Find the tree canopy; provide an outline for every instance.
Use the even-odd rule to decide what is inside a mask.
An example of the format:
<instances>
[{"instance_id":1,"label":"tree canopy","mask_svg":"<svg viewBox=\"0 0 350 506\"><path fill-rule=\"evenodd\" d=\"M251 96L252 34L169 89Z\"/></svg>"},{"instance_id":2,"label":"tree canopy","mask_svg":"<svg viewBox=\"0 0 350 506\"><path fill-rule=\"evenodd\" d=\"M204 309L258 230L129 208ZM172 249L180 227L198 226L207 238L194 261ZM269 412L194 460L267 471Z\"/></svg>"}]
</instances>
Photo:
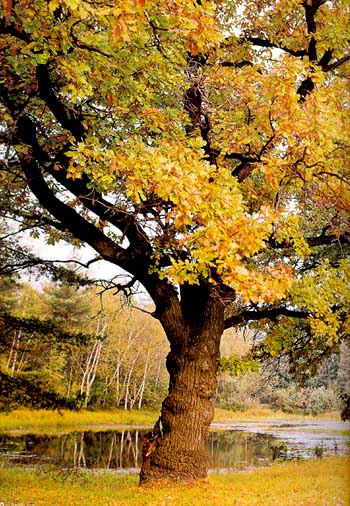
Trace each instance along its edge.
<instances>
[{"instance_id":1,"label":"tree canopy","mask_svg":"<svg viewBox=\"0 0 350 506\"><path fill-rule=\"evenodd\" d=\"M221 335L224 328L258 320L265 334L277 322L265 346L269 354L288 349L292 357L296 347L317 350L335 346L349 334L349 133L349 6L347 0L308 0L228 1L98 0L19 0L2 6L0 92L2 157L1 163L1 200L5 216L15 216L23 228L41 229L51 243L61 239L90 244L102 258L120 266L132 276L125 289L132 289L137 280L143 284L157 306L153 315L161 321L171 345L170 377L187 368L189 357L208 355L214 365L219 348L209 335ZM167 434L172 430L169 400L178 387L171 378L170 396L163 406L162 419ZM303 320L303 331L278 330L296 318ZM199 389L201 398L210 397L214 382L202 379L212 386Z\"/></svg>"}]
</instances>

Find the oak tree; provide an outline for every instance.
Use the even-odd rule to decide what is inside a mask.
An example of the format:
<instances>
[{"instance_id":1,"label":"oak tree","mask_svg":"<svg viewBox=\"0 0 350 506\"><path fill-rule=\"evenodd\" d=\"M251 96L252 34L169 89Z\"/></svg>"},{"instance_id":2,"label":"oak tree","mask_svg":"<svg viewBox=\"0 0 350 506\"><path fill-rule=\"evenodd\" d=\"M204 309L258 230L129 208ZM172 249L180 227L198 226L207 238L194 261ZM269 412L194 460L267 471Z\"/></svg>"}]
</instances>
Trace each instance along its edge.
<instances>
[{"instance_id":1,"label":"oak tree","mask_svg":"<svg viewBox=\"0 0 350 506\"><path fill-rule=\"evenodd\" d=\"M7 216L14 215L26 226L37 227L48 234L49 242L62 239L89 244L102 258L122 268L131 275L123 290L131 290L140 281L155 303L154 317L160 321L171 345L166 364L170 376L169 393L164 400L153 453L147 453L141 471L142 482L163 477L187 479L206 477L208 462L205 444L214 411L210 399L215 391L220 339L225 328L258 321L267 336L268 353L278 353L282 349L316 351L336 346L349 335L349 265L347 254L349 242L349 6L347 0L190 1L138 0L6 0L2 4L0 46L1 175L2 199ZM294 331L293 322L303 323Z\"/></svg>"}]
</instances>

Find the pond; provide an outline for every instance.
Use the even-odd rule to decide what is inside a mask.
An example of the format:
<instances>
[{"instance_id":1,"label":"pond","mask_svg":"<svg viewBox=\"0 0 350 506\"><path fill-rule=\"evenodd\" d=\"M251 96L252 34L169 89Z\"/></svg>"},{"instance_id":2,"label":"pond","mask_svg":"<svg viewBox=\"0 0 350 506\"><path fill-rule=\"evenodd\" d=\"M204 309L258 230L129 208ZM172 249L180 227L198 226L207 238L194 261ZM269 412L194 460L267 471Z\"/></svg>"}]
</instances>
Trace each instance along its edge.
<instances>
[{"instance_id":1,"label":"pond","mask_svg":"<svg viewBox=\"0 0 350 506\"><path fill-rule=\"evenodd\" d=\"M224 424L214 424L210 436L208 444L211 472L222 472L269 465L273 461L300 458L313 458L322 456L349 453L348 436L340 431L348 430L349 426L340 422L333 422L309 424L298 424L285 421L277 422L244 423ZM128 430L92 430L59 434L0 433L0 459L7 464L29 466L46 464L63 468L107 469L122 472L137 472L141 464L142 456L142 437L148 430Z\"/></svg>"}]
</instances>

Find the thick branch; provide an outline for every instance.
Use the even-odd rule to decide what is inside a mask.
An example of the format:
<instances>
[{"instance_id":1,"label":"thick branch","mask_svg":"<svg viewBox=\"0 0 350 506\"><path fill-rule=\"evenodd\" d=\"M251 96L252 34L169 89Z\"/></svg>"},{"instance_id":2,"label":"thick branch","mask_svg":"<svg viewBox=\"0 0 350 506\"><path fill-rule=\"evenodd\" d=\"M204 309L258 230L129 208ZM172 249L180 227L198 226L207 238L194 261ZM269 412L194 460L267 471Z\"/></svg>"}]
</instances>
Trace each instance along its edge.
<instances>
[{"instance_id":1,"label":"thick branch","mask_svg":"<svg viewBox=\"0 0 350 506\"><path fill-rule=\"evenodd\" d=\"M135 252L144 255L151 255L151 247L147 237L143 232L141 228L136 225L133 214L116 209L113 204L104 199L102 195L95 189L89 190L92 181L84 174L78 179L67 178L66 174L66 170L69 164L69 160L63 152L69 150L69 144L57 155L54 162L48 155L39 145L35 135L29 133L36 128L33 121L26 116L22 116L19 122L22 135L27 143L30 143L36 158L41 165L45 165L45 170L59 183L77 197L82 204L88 209L96 214L101 220L105 220L119 229L133 247ZM33 222L34 218L38 223L43 222L60 230L64 230L61 223L43 216L35 215L31 212L29 217ZM7 170L8 167L19 170L19 161L14 161L9 164L0 161L0 168ZM63 167L59 171L53 164L58 163ZM28 217L25 212L20 214L24 217ZM14 211L9 206L9 211Z\"/></svg>"},{"instance_id":2,"label":"thick branch","mask_svg":"<svg viewBox=\"0 0 350 506\"><path fill-rule=\"evenodd\" d=\"M20 162L29 187L38 200L49 213L62 223L63 227L71 232L78 239L88 244L96 250L104 259L116 264L133 273L136 267L130 251L127 249L125 250L116 244L92 224L87 221L74 210L58 199L54 193L48 186L40 171L35 160L30 156L19 153Z\"/></svg>"},{"instance_id":3,"label":"thick branch","mask_svg":"<svg viewBox=\"0 0 350 506\"><path fill-rule=\"evenodd\" d=\"M307 27L308 32L311 36L309 43L308 51L307 53L310 61L314 63L317 59L316 40L313 35L316 31L315 15L318 9L319 5L318 0L303 0L303 4L305 11L305 16Z\"/></svg>"},{"instance_id":4,"label":"thick branch","mask_svg":"<svg viewBox=\"0 0 350 506\"><path fill-rule=\"evenodd\" d=\"M37 68L36 75L39 88L39 94L41 98L47 105L57 120L63 128L71 132L77 141L82 140L85 134L85 129L82 122L73 111L64 106L60 100L57 97L54 91L53 86L48 69L46 65L40 64Z\"/></svg>"},{"instance_id":5,"label":"thick branch","mask_svg":"<svg viewBox=\"0 0 350 506\"><path fill-rule=\"evenodd\" d=\"M345 55L345 56L334 62L328 65L326 64L323 68L323 70L327 72L330 71L334 70L343 64L350 60L350 55Z\"/></svg>"},{"instance_id":6,"label":"thick branch","mask_svg":"<svg viewBox=\"0 0 350 506\"><path fill-rule=\"evenodd\" d=\"M274 320L281 316L299 319L307 319L310 314L306 311L291 310L285 307L279 307L273 309L251 310L247 310L243 311L237 315L231 316L225 320L225 329L244 324L248 323L250 321L256 321L265 319Z\"/></svg>"},{"instance_id":7,"label":"thick branch","mask_svg":"<svg viewBox=\"0 0 350 506\"><path fill-rule=\"evenodd\" d=\"M259 157L254 157L246 155L239 153L228 153L225 155L225 159L229 159L238 160L240 163L232 170L232 175L236 177L239 182L241 182L248 177L254 168L255 163L259 162Z\"/></svg>"},{"instance_id":8,"label":"thick branch","mask_svg":"<svg viewBox=\"0 0 350 506\"><path fill-rule=\"evenodd\" d=\"M247 60L244 60L236 62L225 61L219 62L218 65L222 67L241 68L248 66L253 66L253 64L251 61Z\"/></svg>"},{"instance_id":9,"label":"thick branch","mask_svg":"<svg viewBox=\"0 0 350 506\"><path fill-rule=\"evenodd\" d=\"M306 243L311 247L326 246L331 244L335 244L350 245L350 239L348 235L342 235L338 237L331 235L326 235L324 231L318 236L305 238ZM285 241L278 242L272 238L268 241L268 245L274 249L287 249L292 247L291 242Z\"/></svg>"},{"instance_id":10,"label":"thick branch","mask_svg":"<svg viewBox=\"0 0 350 506\"><path fill-rule=\"evenodd\" d=\"M293 56L299 57L303 57L307 55L307 51L304 49L298 50L294 50L283 45L278 45L280 44L273 43L269 40L258 37L245 37L241 40L243 41L247 41L252 43L252 44L260 47L269 48L279 49L292 55Z\"/></svg>"},{"instance_id":11,"label":"thick branch","mask_svg":"<svg viewBox=\"0 0 350 506\"><path fill-rule=\"evenodd\" d=\"M217 151L211 148L210 138L211 124L209 110L209 103L204 80L198 71L200 67L207 63L205 57L191 57L188 62L188 74L191 81L191 85L186 91L184 95L184 109L188 114L190 121L190 125L187 126L187 133L191 134L194 130L198 128L203 139L205 141L204 150L211 164L216 165L217 163Z\"/></svg>"},{"instance_id":12,"label":"thick branch","mask_svg":"<svg viewBox=\"0 0 350 506\"><path fill-rule=\"evenodd\" d=\"M78 179L67 178L64 170L54 170L52 167L47 170L55 179L79 199L83 205L102 219L107 221L119 229L128 239L133 248L140 253L147 254L151 254L151 248L147 237L143 234L141 229L136 226L133 216L128 213L116 209L110 202L106 201L100 193L96 190L87 190L91 182L88 177L84 174ZM68 159L62 154L59 159L64 168L68 163Z\"/></svg>"}]
</instances>

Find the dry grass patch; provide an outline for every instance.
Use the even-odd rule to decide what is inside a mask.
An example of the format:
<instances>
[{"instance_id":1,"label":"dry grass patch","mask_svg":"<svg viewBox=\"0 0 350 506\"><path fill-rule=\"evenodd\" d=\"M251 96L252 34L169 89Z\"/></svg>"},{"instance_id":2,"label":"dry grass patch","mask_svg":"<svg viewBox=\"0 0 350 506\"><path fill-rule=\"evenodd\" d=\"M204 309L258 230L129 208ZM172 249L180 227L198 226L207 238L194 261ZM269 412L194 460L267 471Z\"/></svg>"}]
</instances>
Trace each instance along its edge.
<instances>
[{"instance_id":1,"label":"dry grass patch","mask_svg":"<svg viewBox=\"0 0 350 506\"><path fill-rule=\"evenodd\" d=\"M239 421L248 421L246 420L254 421L263 420L286 419L308 420L315 419L340 420L339 412L329 412L314 416L310 416L295 414L288 414L281 411L275 411L269 408L263 407L255 407L242 412L240 411L232 411L224 409L216 408L214 421L220 422Z\"/></svg>"},{"instance_id":2,"label":"dry grass patch","mask_svg":"<svg viewBox=\"0 0 350 506\"><path fill-rule=\"evenodd\" d=\"M112 473L96 474L87 471L69 481L56 480L46 474L23 470L0 469L0 502L38 505L74 506L240 506L350 506L349 471L350 459L343 457L313 461L306 461L274 465L273 467L252 472L211 476L203 482L185 485L164 483L156 486L138 487L136 476L123 477Z\"/></svg>"},{"instance_id":3,"label":"dry grass patch","mask_svg":"<svg viewBox=\"0 0 350 506\"><path fill-rule=\"evenodd\" d=\"M91 411L85 410L77 411L61 410L57 411L20 409L11 412L8 414L0 413L0 430L12 430L10 429L22 430L33 429L37 432L42 431L47 432L72 429L77 430L87 428L112 428L115 426L150 426L154 424L157 418L157 414L155 412L143 410L127 411L121 409L104 411Z\"/></svg>"},{"instance_id":4,"label":"dry grass patch","mask_svg":"<svg viewBox=\"0 0 350 506\"><path fill-rule=\"evenodd\" d=\"M58 410L54 411L42 410L19 409L8 413L0 413L0 430L35 430L35 432L52 432L62 430L85 430L88 426L91 430L95 427L100 429L107 428L112 428L116 426L153 426L159 415L159 411L141 410L126 411L121 409L92 411L84 410L78 411ZM223 422L252 420L253 421L285 418L294 419L310 419L313 417L306 417L298 415L287 415L283 412L259 407L243 412L237 412L220 409L215 409L215 421L219 421ZM339 420L339 413L333 412L319 416L323 418Z\"/></svg>"}]
</instances>

